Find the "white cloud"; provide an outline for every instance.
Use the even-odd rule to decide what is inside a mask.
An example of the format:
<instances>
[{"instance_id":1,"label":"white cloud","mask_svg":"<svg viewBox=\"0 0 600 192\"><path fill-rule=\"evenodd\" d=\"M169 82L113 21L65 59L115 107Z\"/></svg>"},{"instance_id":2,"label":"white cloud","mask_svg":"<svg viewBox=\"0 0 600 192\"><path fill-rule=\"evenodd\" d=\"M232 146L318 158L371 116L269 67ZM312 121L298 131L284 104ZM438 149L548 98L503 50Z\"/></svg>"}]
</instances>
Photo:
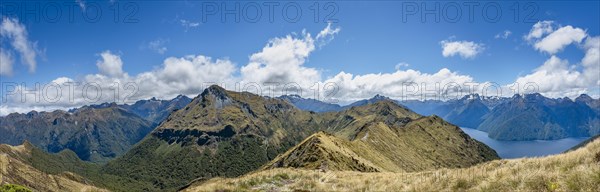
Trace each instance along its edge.
<instances>
[{"instance_id":1,"label":"white cloud","mask_svg":"<svg viewBox=\"0 0 600 192\"><path fill-rule=\"evenodd\" d=\"M236 79L232 74L237 70L234 64L226 59L214 59L200 55L190 55L182 57L168 57L159 68L133 76L122 71L122 61L119 55L113 54L109 51L103 51L97 64L100 73L86 75L80 79L73 79L65 77L60 77L47 84L42 85L37 90L38 95L30 94L25 94L25 101L21 101L21 93L37 89L33 86L25 87L18 85L15 92L6 92L9 101L0 108L0 116L12 112L26 112L32 110L45 110L66 109L95 103L110 102L132 102L153 97L168 99L172 98L179 94L194 96L201 92L203 88L213 83L233 83ZM61 88L58 89L49 85L57 85ZM53 99L60 95L59 99Z\"/></svg>"},{"instance_id":2,"label":"white cloud","mask_svg":"<svg viewBox=\"0 0 600 192\"><path fill-rule=\"evenodd\" d=\"M96 62L96 64L101 74L106 75L113 77L118 77L123 75L123 71L122 68L123 64L121 59L119 55L112 54L109 50L105 51L100 54L101 58L101 59Z\"/></svg>"},{"instance_id":3,"label":"white cloud","mask_svg":"<svg viewBox=\"0 0 600 192\"><path fill-rule=\"evenodd\" d=\"M593 37L588 37L585 42L583 48L585 49L585 53L584 57L581 61L581 63L584 68L583 76L590 85L600 86L600 36Z\"/></svg>"},{"instance_id":4,"label":"white cloud","mask_svg":"<svg viewBox=\"0 0 600 192\"><path fill-rule=\"evenodd\" d=\"M535 24L528 35L523 38L533 45L534 49L551 54L551 56L545 63L528 74L517 78L516 83L523 85L527 83L534 83L538 89L537 91L547 96L554 97L575 97L583 93L588 93L595 90L597 91L600 84L600 37L590 37L583 29L574 27L569 25L555 29L552 21L543 21ZM583 50L585 54L580 63L569 64L569 60L561 59L555 55L571 44L577 44L579 48Z\"/></svg>"},{"instance_id":5,"label":"white cloud","mask_svg":"<svg viewBox=\"0 0 600 192\"><path fill-rule=\"evenodd\" d=\"M540 21L533 25L533 26L529 33L523 37L525 40L530 41L541 38L544 35L553 32L553 26L552 26L554 22L552 21Z\"/></svg>"},{"instance_id":6,"label":"white cloud","mask_svg":"<svg viewBox=\"0 0 600 192\"><path fill-rule=\"evenodd\" d=\"M553 97L559 97L564 96L575 97L584 92L588 86L581 77L581 73L570 68L567 60L563 60L555 56L551 56L543 65L537 68L530 74L518 78L515 82L519 84L520 87L527 87L526 84L535 85L530 89L536 89L536 92L542 93L546 96Z\"/></svg>"},{"instance_id":7,"label":"white cloud","mask_svg":"<svg viewBox=\"0 0 600 192\"><path fill-rule=\"evenodd\" d=\"M164 45L170 40L157 39L155 40L150 42L145 46L149 49L158 53L162 55L163 54L168 50L166 46Z\"/></svg>"},{"instance_id":8,"label":"white cloud","mask_svg":"<svg viewBox=\"0 0 600 192\"><path fill-rule=\"evenodd\" d=\"M507 30L506 30L501 33L499 33L493 38L497 39L501 38L503 39L507 39L512 33L511 31Z\"/></svg>"},{"instance_id":9,"label":"white cloud","mask_svg":"<svg viewBox=\"0 0 600 192\"><path fill-rule=\"evenodd\" d=\"M395 70L397 71L403 69L401 68L405 68L411 66L407 63L405 62L401 62L395 65Z\"/></svg>"},{"instance_id":10,"label":"white cloud","mask_svg":"<svg viewBox=\"0 0 600 192\"><path fill-rule=\"evenodd\" d=\"M571 26L566 26L556 30L534 44L534 46L537 50L546 52L550 54L555 54L560 51L561 51L567 46L573 43L580 43L587 35L585 30L578 28L574 28Z\"/></svg>"},{"instance_id":11,"label":"white cloud","mask_svg":"<svg viewBox=\"0 0 600 192\"><path fill-rule=\"evenodd\" d=\"M310 33L304 31L299 35L288 35L285 37L271 39L267 45L259 52L251 55L249 63L241 68L242 79L246 82L263 83L275 82L280 83L296 83L303 87L309 86L316 82L320 82L321 76L319 69L309 68L303 66L310 53L315 50L315 41L323 42L325 43L341 30L338 28L332 29L330 22L317 36L315 40Z\"/></svg>"},{"instance_id":12,"label":"white cloud","mask_svg":"<svg viewBox=\"0 0 600 192\"><path fill-rule=\"evenodd\" d=\"M591 90L597 89L600 84L600 36L594 37L587 37L581 49L586 53L579 64L571 64L565 59L561 59L557 56L553 55L542 65L531 72L533 73L519 77L515 82L523 86L527 83L532 83L537 86L536 92L540 92L546 96L553 97L565 97L565 96L573 98L583 93L587 93Z\"/></svg>"},{"instance_id":13,"label":"white cloud","mask_svg":"<svg viewBox=\"0 0 600 192\"><path fill-rule=\"evenodd\" d=\"M341 72L323 83L334 83L338 86L339 90L335 95L336 98L343 101L349 101L367 98L371 97L376 94L382 94L393 98L402 99L405 97L411 99L422 99L422 93L444 92L444 88L449 97L453 91L452 87L457 87L452 85L458 85L462 87L467 83L474 82L473 78L467 75L461 75L448 69L444 68L433 74L424 73L413 70L398 70L393 73L384 73L374 74L356 75L349 73ZM463 95L469 92L463 88L464 93L459 93ZM439 84L437 91L436 84ZM424 87L421 85L427 85Z\"/></svg>"},{"instance_id":14,"label":"white cloud","mask_svg":"<svg viewBox=\"0 0 600 192\"><path fill-rule=\"evenodd\" d=\"M321 31L317 34L316 39L318 42L320 47L328 43L334 39L335 35L336 35L341 31L341 27L331 28L332 24L333 23L329 22L326 28Z\"/></svg>"},{"instance_id":15,"label":"white cloud","mask_svg":"<svg viewBox=\"0 0 600 192\"><path fill-rule=\"evenodd\" d=\"M0 75L3 75L8 76L12 75L12 71L13 60L12 55L11 53L4 50L5 49L0 48Z\"/></svg>"},{"instance_id":16,"label":"white cloud","mask_svg":"<svg viewBox=\"0 0 600 192\"><path fill-rule=\"evenodd\" d=\"M195 28L199 26L200 24L200 23L187 20L183 19L182 19L180 20L179 20L181 25L185 28L185 31L189 30L191 28Z\"/></svg>"},{"instance_id":17,"label":"white cloud","mask_svg":"<svg viewBox=\"0 0 600 192\"><path fill-rule=\"evenodd\" d=\"M37 54L36 49L36 43L28 40L28 34L26 28L16 19L12 18L4 17L0 26L0 35L3 40L5 38L10 40L11 46L19 53L22 63L28 66L30 72L34 72L37 64L36 59ZM8 69L8 65L10 64L12 70L12 62L3 63L3 68ZM4 56L10 56L10 53L5 48L4 52Z\"/></svg>"},{"instance_id":18,"label":"white cloud","mask_svg":"<svg viewBox=\"0 0 600 192\"><path fill-rule=\"evenodd\" d=\"M456 41L444 40L440 42L442 49L442 55L445 57L449 57L457 55L459 55L463 58L467 59L471 59L473 58L484 50L484 44L480 44L470 41Z\"/></svg>"}]
</instances>

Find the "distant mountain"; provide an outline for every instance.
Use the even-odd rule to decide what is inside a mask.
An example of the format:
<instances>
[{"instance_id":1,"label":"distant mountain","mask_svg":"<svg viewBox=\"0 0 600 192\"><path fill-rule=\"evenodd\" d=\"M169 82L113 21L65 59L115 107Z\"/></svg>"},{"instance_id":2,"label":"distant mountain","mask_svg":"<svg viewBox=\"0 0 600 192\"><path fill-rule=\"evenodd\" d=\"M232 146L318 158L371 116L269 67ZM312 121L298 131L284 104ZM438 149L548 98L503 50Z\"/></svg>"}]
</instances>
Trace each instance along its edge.
<instances>
[{"instance_id":1,"label":"distant mountain","mask_svg":"<svg viewBox=\"0 0 600 192\"><path fill-rule=\"evenodd\" d=\"M547 139L558 139L568 137L589 136L599 132L600 100L592 98L586 94L582 94L573 101L568 98L553 99L544 97L540 94L530 94L526 97L534 95L545 102L526 101L527 107L523 104L521 108L508 108L516 103L515 98L519 98L520 94L513 97L481 96L477 94L470 94L458 99L453 99L445 101L433 100L427 100L423 101L415 100L395 101L400 104L422 115L438 115L447 121L461 127L474 128L491 133L489 137L502 140L524 140ZM381 95L377 95L372 98L357 101L341 108L337 106L329 107L330 104L316 100L303 99L298 96L286 96L287 100L295 100L291 103L301 109L319 112L333 112L357 106L363 106L379 101L392 99ZM309 103L312 105L305 105L301 103Z\"/></svg>"},{"instance_id":2,"label":"distant mountain","mask_svg":"<svg viewBox=\"0 0 600 192\"><path fill-rule=\"evenodd\" d=\"M314 99L309 99L303 98L298 95L284 95L277 98L279 98L285 100L289 102L298 108L304 110L308 111L321 112L340 111L342 109L341 105L328 103Z\"/></svg>"},{"instance_id":3,"label":"distant mountain","mask_svg":"<svg viewBox=\"0 0 600 192\"><path fill-rule=\"evenodd\" d=\"M587 94L583 94L581 95L575 99L575 102L580 103L586 104L587 105L598 114L600 114L600 98L598 99L594 99L588 95Z\"/></svg>"},{"instance_id":4,"label":"distant mountain","mask_svg":"<svg viewBox=\"0 0 600 192\"><path fill-rule=\"evenodd\" d=\"M510 100L497 106L489 113L482 118L486 119L478 126L478 129L488 132L490 138L501 140L523 140L546 139L559 139L569 137L585 137L595 135L600 133L600 116L591 106L598 100L589 100L584 96L580 97L579 101L573 101L568 98L563 98L555 99L547 98L537 93L532 94L520 95L513 96Z\"/></svg>"},{"instance_id":5,"label":"distant mountain","mask_svg":"<svg viewBox=\"0 0 600 192\"><path fill-rule=\"evenodd\" d=\"M358 106L362 106L375 103L379 101L390 100L391 100L390 98L382 95L376 94L374 97L367 99L360 100L352 103L348 105L342 107L345 109Z\"/></svg>"},{"instance_id":6,"label":"distant mountain","mask_svg":"<svg viewBox=\"0 0 600 192\"><path fill-rule=\"evenodd\" d=\"M488 100L487 99L483 99L476 94L468 95L458 100L449 101L445 107L450 111L442 116L446 120L456 125L463 127L475 128L479 126L483 121L483 117L490 112L490 108L483 102Z\"/></svg>"},{"instance_id":7,"label":"distant mountain","mask_svg":"<svg viewBox=\"0 0 600 192\"><path fill-rule=\"evenodd\" d=\"M12 146L4 144L0 144L0 185L5 184L17 184L36 191L108 191L92 185L90 181L78 174L66 171L57 173L50 173L45 170L40 170L37 166L41 163L56 160L62 161L63 164L68 163L67 159L69 155L73 158L78 160L73 152L61 154L61 158L57 155L53 156L35 148L31 143L26 142L18 146ZM0 191L4 191L5 189L0 188Z\"/></svg>"},{"instance_id":8,"label":"distant mountain","mask_svg":"<svg viewBox=\"0 0 600 192\"><path fill-rule=\"evenodd\" d=\"M92 107L88 106L80 108L71 113L59 110L52 112L37 112L33 111L26 114L13 113L0 118L0 143L4 143L14 145L22 144L26 139L33 144L51 153L56 153L66 149L72 150L82 159L88 161L103 162L123 154L152 130L152 123L114 104L110 104L101 108Z\"/></svg>"},{"instance_id":9,"label":"distant mountain","mask_svg":"<svg viewBox=\"0 0 600 192\"><path fill-rule=\"evenodd\" d=\"M131 105L125 105L121 107L127 109L135 114L144 118L156 124L158 124L167 118L170 113L176 110L178 110L184 107L191 102L192 99L184 95L180 95L170 100L159 100L155 98L152 98L148 100L142 100L138 101Z\"/></svg>"},{"instance_id":10,"label":"distant mountain","mask_svg":"<svg viewBox=\"0 0 600 192\"><path fill-rule=\"evenodd\" d=\"M400 106L393 101L384 99L372 104L354 107L338 113L326 114L329 124L326 130L332 134L318 133L306 139L301 143L267 164L265 168L287 167L344 171L378 172L383 171L397 172L431 170L439 168L452 168L467 167L483 162L499 158L494 150L463 133L460 128L446 122L437 116L421 116L404 107Z\"/></svg>"},{"instance_id":11,"label":"distant mountain","mask_svg":"<svg viewBox=\"0 0 600 192\"><path fill-rule=\"evenodd\" d=\"M166 119L169 114L174 111L182 108L186 106L191 100L190 98L184 95L180 95L170 100L160 100L153 97L153 98L146 100L140 100L132 104L122 104L118 105L114 103L104 103L95 105L91 105L82 107L83 108L97 108L95 109L106 108L115 105L139 116L155 124L159 124L161 122ZM74 112L80 109L78 107L73 109L69 110L69 112Z\"/></svg>"},{"instance_id":12,"label":"distant mountain","mask_svg":"<svg viewBox=\"0 0 600 192\"><path fill-rule=\"evenodd\" d=\"M507 100L506 98L481 96L477 94L470 94L458 99L454 99L446 101L430 100L422 101L412 100L400 102L402 104L422 115L437 115L452 123L461 127L477 128L482 121L483 123L483 116L490 112L491 109Z\"/></svg>"}]
</instances>

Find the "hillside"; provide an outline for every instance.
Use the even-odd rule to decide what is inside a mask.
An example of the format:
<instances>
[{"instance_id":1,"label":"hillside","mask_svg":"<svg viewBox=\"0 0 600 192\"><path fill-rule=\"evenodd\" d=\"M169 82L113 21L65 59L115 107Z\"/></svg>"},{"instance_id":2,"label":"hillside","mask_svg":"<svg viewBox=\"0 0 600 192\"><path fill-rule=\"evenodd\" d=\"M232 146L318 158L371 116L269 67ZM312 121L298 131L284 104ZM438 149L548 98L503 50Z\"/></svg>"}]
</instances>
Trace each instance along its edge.
<instances>
[{"instance_id":1,"label":"hillside","mask_svg":"<svg viewBox=\"0 0 600 192\"><path fill-rule=\"evenodd\" d=\"M255 172L236 178L214 178L210 180L191 183L188 187L182 190L187 192L202 191L302 191L597 191L600 181L600 140L597 139L584 147L568 153L538 158L528 158L508 160L496 160L467 168L453 169L442 169L431 171L400 173L386 172L370 173L350 171L327 171L284 168L286 169L274 169Z\"/></svg>"},{"instance_id":2,"label":"hillside","mask_svg":"<svg viewBox=\"0 0 600 192\"><path fill-rule=\"evenodd\" d=\"M152 130L152 123L114 104L103 108L83 107L78 109L74 112L67 112L59 110L51 112L37 112L33 111L26 114L13 113L4 117L0 117L0 143L4 143L12 145L19 145L26 140L46 151L53 153L57 153L63 150L68 149L74 151L80 159L97 162L105 162L113 158L123 154Z\"/></svg>"},{"instance_id":3,"label":"hillside","mask_svg":"<svg viewBox=\"0 0 600 192\"><path fill-rule=\"evenodd\" d=\"M438 116L423 117L401 106L390 100L382 100L369 105L354 107L339 113L330 113L328 117L332 117L326 130L334 135L320 133L312 136L266 165L267 168L283 167L294 167L298 168L340 170L367 171L392 171L397 172L430 170L445 167L466 167L498 158L495 151L465 134L457 127L446 122Z\"/></svg>"},{"instance_id":4,"label":"hillside","mask_svg":"<svg viewBox=\"0 0 600 192\"><path fill-rule=\"evenodd\" d=\"M5 144L0 145L0 185L9 184L17 184L36 191L108 191L91 185L90 181L77 174L70 172L64 172L52 174L42 171L32 166L30 161L32 154L36 153L34 147L29 143L27 142L22 145L16 146L5 145Z\"/></svg>"},{"instance_id":5,"label":"hillside","mask_svg":"<svg viewBox=\"0 0 600 192\"><path fill-rule=\"evenodd\" d=\"M194 99L185 107L173 113L143 140L122 157L110 162L103 168L104 172L138 180L152 186L151 188L137 189L141 191L172 191L197 178L209 178L217 176L235 177L258 168L262 165L293 146L319 129L319 116L313 113L300 110L284 100L264 97L246 92L241 93L229 91L217 86L211 86Z\"/></svg>"}]
</instances>

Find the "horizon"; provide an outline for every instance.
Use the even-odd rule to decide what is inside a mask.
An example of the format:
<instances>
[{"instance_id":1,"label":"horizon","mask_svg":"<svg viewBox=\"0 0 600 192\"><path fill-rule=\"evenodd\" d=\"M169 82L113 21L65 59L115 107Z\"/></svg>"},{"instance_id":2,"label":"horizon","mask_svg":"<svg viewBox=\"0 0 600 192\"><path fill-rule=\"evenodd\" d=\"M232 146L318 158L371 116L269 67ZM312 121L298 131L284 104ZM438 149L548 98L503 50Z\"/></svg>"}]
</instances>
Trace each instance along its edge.
<instances>
[{"instance_id":1,"label":"horizon","mask_svg":"<svg viewBox=\"0 0 600 192\"><path fill-rule=\"evenodd\" d=\"M416 99L409 99L405 100L398 98L389 97L385 95L377 94L371 97L364 98L350 101L349 102L341 103L340 102L336 103L315 99L315 100L325 103L329 104L333 104L337 105L341 107L346 107L358 102L373 99L379 97L383 97L399 103L411 101L425 102L429 101L438 102L448 102L462 99L469 96L473 95L477 95L481 97L508 99L512 98L518 95L521 96L531 95L535 94L539 94L546 98L555 100L564 98L556 97L558 98L547 97L542 94L538 93L531 93L515 94L512 96L482 96L477 93L470 93L472 94L465 95L459 98L455 98L444 100L431 99L425 98L424 100ZM147 99L143 99L127 103L110 102L96 103L68 108L60 108L49 110L33 110L21 112L13 112L5 114L0 113L0 117L7 116L14 113L17 114L26 114L32 112L46 112L50 113L56 111L61 111L68 112L72 110L79 109L86 107L99 106L107 104L112 105L112 104L121 105L131 105L136 103L140 101L148 101L152 100L165 101L170 101L175 99L181 96L184 96L192 100L201 95L208 87L199 93L192 96L181 94L174 97L170 98L161 99L154 97ZM266 98L273 98L280 99L284 96L298 96L302 99L313 99L315 98L308 98L295 94L289 94L285 95L280 95L276 97L272 97L265 95L259 95ZM594 98L584 93L574 98L565 97L571 101L575 103L575 99L580 97L586 95L595 100L600 100L600 98ZM215 84L210 86L217 86L224 89L228 91L232 91L239 92L234 90L230 90ZM242 91L247 93L256 94L252 92L246 91Z\"/></svg>"}]
</instances>

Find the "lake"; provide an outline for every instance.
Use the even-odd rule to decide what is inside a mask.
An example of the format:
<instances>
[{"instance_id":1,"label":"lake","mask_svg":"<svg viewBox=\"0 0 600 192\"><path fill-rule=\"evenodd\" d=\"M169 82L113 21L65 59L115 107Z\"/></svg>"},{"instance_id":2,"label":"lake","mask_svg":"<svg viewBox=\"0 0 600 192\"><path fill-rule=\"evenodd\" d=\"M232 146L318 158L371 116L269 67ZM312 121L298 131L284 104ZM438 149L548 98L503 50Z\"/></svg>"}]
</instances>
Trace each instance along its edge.
<instances>
[{"instance_id":1,"label":"lake","mask_svg":"<svg viewBox=\"0 0 600 192\"><path fill-rule=\"evenodd\" d=\"M468 128L460 128L466 133L473 138L489 146L495 150L501 158L509 159L513 158L530 157L543 156L561 153L582 142L590 137L576 138L568 138L556 140L544 140L522 141L501 141L492 139L488 137L488 133L474 129Z\"/></svg>"}]
</instances>

